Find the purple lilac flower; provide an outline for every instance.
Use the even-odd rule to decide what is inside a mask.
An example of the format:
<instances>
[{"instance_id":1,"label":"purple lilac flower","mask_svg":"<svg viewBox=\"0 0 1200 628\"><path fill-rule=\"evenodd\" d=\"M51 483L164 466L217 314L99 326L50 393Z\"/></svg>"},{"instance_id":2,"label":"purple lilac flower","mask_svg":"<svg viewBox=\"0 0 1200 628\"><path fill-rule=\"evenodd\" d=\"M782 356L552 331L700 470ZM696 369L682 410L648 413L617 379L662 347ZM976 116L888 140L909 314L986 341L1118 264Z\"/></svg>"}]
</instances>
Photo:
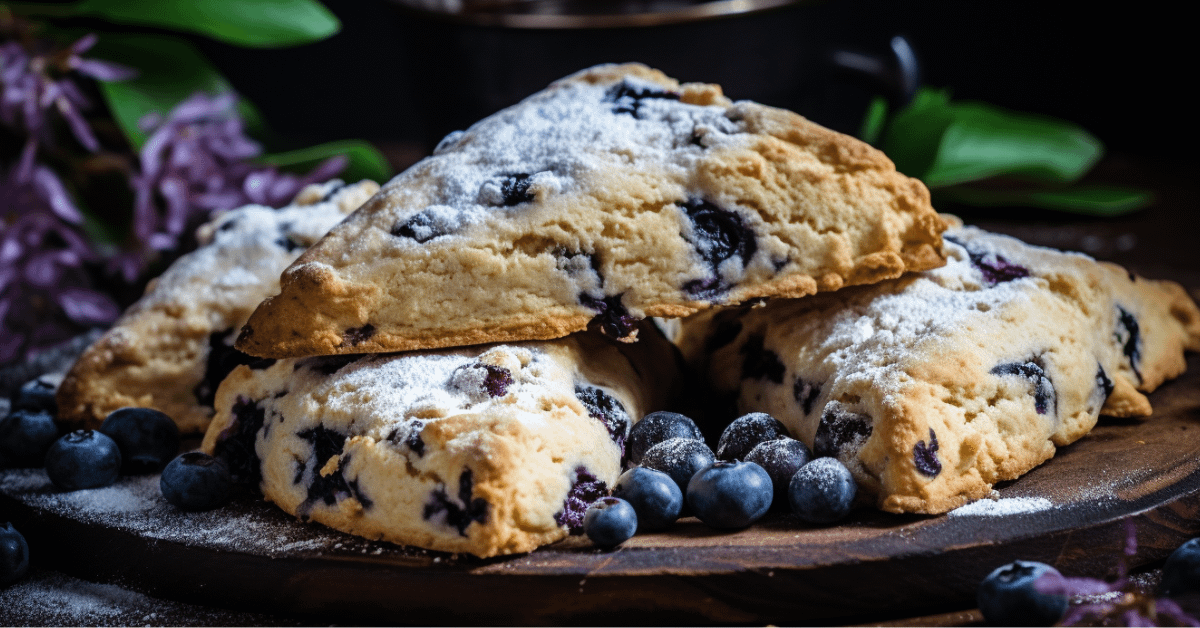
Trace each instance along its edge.
<instances>
[{"instance_id":1,"label":"purple lilac flower","mask_svg":"<svg viewBox=\"0 0 1200 628\"><path fill-rule=\"evenodd\" d=\"M33 174L35 157L39 146L53 144L48 112L56 110L81 145L92 152L99 150L99 143L81 113L94 106L75 82L78 75L106 81L129 79L136 72L121 65L78 56L93 46L98 39L94 34L89 34L65 49L54 51L47 50L29 51L18 42L12 41L0 45L0 122L27 136L15 174L20 181L28 181Z\"/></svg>"},{"instance_id":2,"label":"purple lilac flower","mask_svg":"<svg viewBox=\"0 0 1200 628\"><path fill-rule=\"evenodd\" d=\"M134 176L132 183L136 195L133 225L137 247L113 258L111 266L132 283L149 260L159 252L175 250L189 231L215 213L251 203L279 207L289 202L306 185L328 179L343 170L348 160L342 156L331 158L303 177L281 172L275 167L249 162L263 152L260 145L245 136L242 120L236 112L234 95L229 93L214 95L196 93L176 106L166 117L150 114L140 123L150 134L140 154L141 173Z\"/></svg>"},{"instance_id":3,"label":"purple lilac flower","mask_svg":"<svg viewBox=\"0 0 1200 628\"><path fill-rule=\"evenodd\" d=\"M84 220L55 174L48 168L35 162L31 167L28 179L22 179L20 167L12 168L0 178L0 274L0 363L4 363L66 340L91 326L111 323L119 313L119 308L111 297L92 288L84 264L98 261L97 255L76 227Z\"/></svg>"},{"instance_id":4,"label":"purple lilac flower","mask_svg":"<svg viewBox=\"0 0 1200 628\"><path fill-rule=\"evenodd\" d=\"M1169 598L1157 598L1141 593L1128 574L1128 560L1135 555L1137 550L1136 527L1131 520L1126 520L1126 540L1124 549L1118 561L1116 578L1111 582L1092 578L1064 577L1048 574L1037 581L1034 586L1042 593L1067 596L1072 600L1068 610L1058 624L1066 626L1087 625L1111 625L1115 621L1125 626L1200 626L1200 620L1187 613L1174 601Z\"/></svg>"}]
</instances>

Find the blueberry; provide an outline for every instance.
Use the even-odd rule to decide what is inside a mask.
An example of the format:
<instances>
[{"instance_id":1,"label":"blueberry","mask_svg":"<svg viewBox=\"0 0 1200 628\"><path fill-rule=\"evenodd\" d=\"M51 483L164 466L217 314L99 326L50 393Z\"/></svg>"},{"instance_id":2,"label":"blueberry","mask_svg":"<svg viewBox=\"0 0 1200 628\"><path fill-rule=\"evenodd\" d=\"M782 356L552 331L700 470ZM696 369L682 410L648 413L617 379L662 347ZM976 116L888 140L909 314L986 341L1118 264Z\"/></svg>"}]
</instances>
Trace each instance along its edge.
<instances>
[{"instance_id":1,"label":"blueberry","mask_svg":"<svg viewBox=\"0 0 1200 628\"><path fill-rule=\"evenodd\" d=\"M633 465L640 464L644 455L652 446L672 438L682 438L703 441L703 435L692 419L684 415L672 412L661 411L648 414L632 427L627 445L628 464Z\"/></svg>"},{"instance_id":2,"label":"blueberry","mask_svg":"<svg viewBox=\"0 0 1200 628\"><path fill-rule=\"evenodd\" d=\"M29 560L29 549L26 540L9 522L0 527L0 588L15 582L23 577L28 570Z\"/></svg>"},{"instance_id":3,"label":"blueberry","mask_svg":"<svg viewBox=\"0 0 1200 628\"><path fill-rule=\"evenodd\" d=\"M113 439L120 449L122 461L122 474L142 474L158 472L178 453L180 442L179 430L175 423L168 415L155 409L130 407L119 409L109 414L98 430Z\"/></svg>"},{"instance_id":4,"label":"blueberry","mask_svg":"<svg viewBox=\"0 0 1200 628\"><path fill-rule=\"evenodd\" d=\"M175 457L163 470L160 480L160 489L165 499L170 503L184 510L199 511L214 509L227 501L231 493L233 482L228 466L221 460L200 452L188 452Z\"/></svg>"},{"instance_id":5,"label":"blueberry","mask_svg":"<svg viewBox=\"0 0 1200 628\"><path fill-rule=\"evenodd\" d=\"M574 469L574 478L572 486L564 500L562 509L555 516L555 520L558 525L567 527L571 534L578 534L583 532L583 524L587 509L591 504L608 493L608 488L605 482L599 479L585 467L579 466Z\"/></svg>"},{"instance_id":6,"label":"blueberry","mask_svg":"<svg viewBox=\"0 0 1200 628\"><path fill-rule=\"evenodd\" d=\"M1030 381L1034 387L1034 395L1035 411L1039 414L1056 413L1057 409L1056 394L1054 386L1041 363L1041 358L1035 358L1034 360L1022 363L1002 363L992 368L989 373L1000 376L1013 375L1022 377Z\"/></svg>"},{"instance_id":7,"label":"blueberry","mask_svg":"<svg viewBox=\"0 0 1200 628\"><path fill-rule=\"evenodd\" d=\"M745 460L759 465L767 472L771 479L774 491L774 503L781 505L787 503L790 481L797 471L813 459L810 450L800 441L790 438L784 438L760 443L746 456Z\"/></svg>"},{"instance_id":8,"label":"blueberry","mask_svg":"<svg viewBox=\"0 0 1200 628\"><path fill-rule=\"evenodd\" d=\"M750 525L766 514L772 502L773 491L770 477L763 468L753 462L734 462L718 461L694 475L687 486L687 502L698 518L709 526L717 528L742 528Z\"/></svg>"},{"instance_id":9,"label":"blueberry","mask_svg":"<svg viewBox=\"0 0 1200 628\"><path fill-rule=\"evenodd\" d=\"M103 487L112 484L118 478L121 465L121 454L118 446L111 438L100 432L89 430L77 430L60 438L52 444L46 455L45 464L47 474L52 482L61 489L69 491Z\"/></svg>"},{"instance_id":10,"label":"blueberry","mask_svg":"<svg viewBox=\"0 0 1200 628\"><path fill-rule=\"evenodd\" d=\"M829 456L844 459L855 455L872 433L873 423L870 416L850 411L841 401L829 401L823 410L814 439L813 454L818 457Z\"/></svg>"},{"instance_id":11,"label":"blueberry","mask_svg":"<svg viewBox=\"0 0 1200 628\"><path fill-rule=\"evenodd\" d=\"M606 335L613 338L627 338L636 331L639 319L631 315L622 303L623 293L598 299L582 293L579 298L581 304L598 313L588 323L589 329L597 329Z\"/></svg>"},{"instance_id":12,"label":"blueberry","mask_svg":"<svg viewBox=\"0 0 1200 628\"><path fill-rule=\"evenodd\" d=\"M596 387L581 385L575 385L575 395L584 406L589 415L604 424L611 438L618 446L623 456L625 448L625 442L629 434L631 421L626 409L621 402L601 389Z\"/></svg>"},{"instance_id":13,"label":"blueberry","mask_svg":"<svg viewBox=\"0 0 1200 628\"><path fill-rule=\"evenodd\" d=\"M505 177L501 183L501 192L503 196L503 205L508 207L534 201L536 197L529 191L532 181L531 174L519 173Z\"/></svg>"},{"instance_id":14,"label":"blueberry","mask_svg":"<svg viewBox=\"0 0 1200 628\"><path fill-rule=\"evenodd\" d=\"M933 429L929 427L929 445L923 439L914 444L913 449L913 457L914 465L919 472L930 477L936 477L942 469L942 464L936 454L940 447Z\"/></svg>"},{"instance_id":15,"label":"blueberry","mask_svg":"<svg viewBox=\"0 0 1200 628\"><path fill-rule=\"evenodd\" d=\"M1200 592L1200 538L1193 538L1183 544L1171 553L1163 566L1163 575L1160 587L1160 594L1167 596L1174 596L1183 594Z\"/></svg>"},{"instance_id":16,"label":"blueberry","mask_svg":"<svg viewBox=\"0 0 1200 628\"><path fill-rule=\"evenodd\" d=\"M1138 320L1132 313L1118 305L1118 320L1114 334L1136 377L1141 381L1142 377L1140 370L1142 345Z\"/></svg>"},{"instance_id":17,"label":"blueberry","mask_svg":"<svg viewBox=\"0 0 1200 628\"><path fill-rule=\"evenodd\" d=\"M53 416L57 414L56 392L62 377L53 375L44 375L24 384L12 398L10 410L16 410L23 409L35 411L43 411Z\"/></svg>"},{"instance_id":18,"label":"blueberry","mask_svg":"<svg viewBox=\"0 0 1200 628\"><path fill-rule=\"evenodd\" d=\"M644 467L637 467L627 471L620 476L613 488L613 496L626 500L637 513L638 532L658 530L667 528L678 518L683 506L683 495L679 487L671 477L665 473Z\"/></svg>"},{"instance_id":19,"label":"blueberry","mask_svg":"<svg viewBox=\"0 0 1200 628\"><path fill-rule=\"evenodd\" d=\"M719 439L716 453L718 459L725 460L744 460L746 455L756 446L760 443L790 436L785 426L769 414L759 412L747 414L734 420L724 431Z\"/></svg>"},{"instance_id":20,"label":"blueberry","mask_svg":"<svg viewBox=\"0 0 1200 628\"><path fill-rule=\"evenodd\" d=\"M985 619L992 625L1011 626L1051 626L1061 619L1067 608L1068 602L1065 596L1042 593L1036 590L1034 583L1040 578L1048 574L1061 577L1060 573L1052 567L1043 563L1019 560L993 570L980 584L977 594L977 603Z\"/></svg>"},{"instance_id":21,"label":"blueberry","mask_svg":"<svg viewBox=\"0 0 1200 628\"><path fill-rule=\"evenodd\" d=\"M40 467L44 462L47 450L59 436L57 428L51 415L42 410L19 409L14 411L0 421L0 466L17 467Z\"/></svg>"},{"instance_id":22,"label":"blueberry","mask_svg":"<svg viewBox=\"0 0 1200 628\"><path fill-rule=\"evenodd\" d=\"M683 290L696 298L710 299L728 291L730 287L720 268L725 261L735 257L739 258L743 269L747 266L757 250L757 243L753 231L745 225L741 217L737 214L719 207L705 200L693 198L681 203L681 208L691 221L693 228L691 243L709 268L710 276L690 281L683 286Z\"/></svg>"},{"instance_id":23,"label":"blueberry","mask_svg":"<svg viewBox=\"0 0 1200 628\"><path fill-rule=\"evenodd\" d=\"M686 494L688 484L694 475L715 462L715 456L704 442L688 438L672 438L651 447L642 458L641 466L666 473L676 482L682 492Z\"/></svg>"},{"instance_id":24,"label":"blueberry","mask_svg":"<svg viewBox=\"0 0 1200 628\"><path fill-rule=\"evenodd\" d=\"M587 510L584 519L584 530L589 539L599 547L608 548L621 544L635 534L638 526L637 515L633 507L625 500L615 497L603 497L596 501Z\"/></svg>"},{"instance_id":25,"label":"blueberry","mask_svg":"<svg viewBox=\"0 0 1200 628\"><path fill-rule=\"evenodd\" d=\"M841 462L834 458L824 457L812 461L800 468L791 479L788 488L789 502L793 512L803 520L812 523L825 524L837 521L845 517L849 512L857 490L855 482L849 471Z\"/></svg>"}]
</instances>

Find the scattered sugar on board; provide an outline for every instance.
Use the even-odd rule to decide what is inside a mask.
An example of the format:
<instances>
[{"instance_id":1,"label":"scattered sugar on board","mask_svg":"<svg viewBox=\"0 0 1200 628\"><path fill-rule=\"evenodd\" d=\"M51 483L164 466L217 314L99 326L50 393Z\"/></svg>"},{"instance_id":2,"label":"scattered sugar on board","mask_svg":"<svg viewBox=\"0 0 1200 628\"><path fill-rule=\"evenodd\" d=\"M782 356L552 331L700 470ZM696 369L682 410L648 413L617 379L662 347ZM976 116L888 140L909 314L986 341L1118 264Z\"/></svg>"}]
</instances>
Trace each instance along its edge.
<instances>
[{"instance_id":1,"label":"scattered sugar on board","mask_svg":"<svg viewBox=\"0 0 1200 628\"><path fill-rule=\"evenodd\" d=\"M191 625L277 625L281 618L202 607L154 598L113 584L96 584L54 572L35 571L24 579L0 591L0 625L136 626Z\"/></svg>"},{"instance_id":2,"label":"scattered sugar on board","mask_svg":"<svg viewBox=\"0 0 1200 628\"><path fill-rule=\"evenodd\" d=\"M983 499L971 503L948 512L948 516L1002 516L1035 512L1047 510L1054 506L1049 499L1038 497L1013 497L995 500Z\"/></svg>"}]
</instances>

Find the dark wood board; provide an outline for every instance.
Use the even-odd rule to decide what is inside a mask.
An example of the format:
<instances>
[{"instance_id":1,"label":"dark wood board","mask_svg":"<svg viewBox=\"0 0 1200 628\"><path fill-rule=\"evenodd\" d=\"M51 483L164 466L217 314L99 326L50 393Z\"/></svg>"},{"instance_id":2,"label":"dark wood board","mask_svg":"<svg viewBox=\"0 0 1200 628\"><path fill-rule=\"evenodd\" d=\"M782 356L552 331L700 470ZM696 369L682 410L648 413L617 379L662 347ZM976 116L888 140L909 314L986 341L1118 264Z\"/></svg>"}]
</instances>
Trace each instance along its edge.
<instances>
[{"instance_id":1,"label":"dark wood board","mask_svg":"<svg viewBox=\"0 0 1200 628\"><path fill-rule=\"evenodd\" d=\"M295 520L247 494L214 513L185 514L161 504L143 512L105 516L59 503L66 498L36 476L42 471L7 471L25 480L1 482L0 508L39 550L38 566L97 581L119 582L160 598L303 618L314 623L533 624L851 623L971 608L978 581L995 567L1017 558L1046 561L1068 575L1105 576L1123 547L1126 518L1137 524L1139 546L1132 565L1150 565L1200 531L1200 356L1191 355L1188 374L1150 395L1156 414L1145 421L1104 420L1087 438L1060 450L1054 459L998 490L1003 498L1046 497L1054 507L1000 516L900 516L862 509L837 527L811 527L786 514L774 514L746 530L730 533L711 530L695 519L683 519L671 531L638 536L614 551L598 551L580 537L518 557L479 560L367 541ZM254 529L238 534L225 529L239 521L251 521ZM146 493L154 478L135 480L130 491Z\"/></svg>"}]
</instances>

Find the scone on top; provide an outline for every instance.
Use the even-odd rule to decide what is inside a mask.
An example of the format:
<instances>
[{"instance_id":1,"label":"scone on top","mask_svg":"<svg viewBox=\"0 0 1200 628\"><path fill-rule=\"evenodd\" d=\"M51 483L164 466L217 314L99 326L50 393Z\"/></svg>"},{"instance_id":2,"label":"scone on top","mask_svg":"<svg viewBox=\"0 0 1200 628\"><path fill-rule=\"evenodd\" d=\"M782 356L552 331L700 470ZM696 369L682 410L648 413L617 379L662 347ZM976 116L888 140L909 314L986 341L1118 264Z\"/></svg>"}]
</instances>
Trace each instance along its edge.
<instances>
[{"instance_id":1,"label":"scone on top","mask_svg":"<svg viewBox=\"0 0 1200 628\"><path fill-rule=\"evenodd\" d=\"M701 368L715 389L736 397L738 410L770 412L820 456L835 456L849 467L860 487L881 509L894 512L941 513L987 495L996 482L1014 479L1053 456L1056 449L1086 435L1102 414L1127 417L1149 415L1152 407L1144 394L1185 370L1184 350L1200 350L1200 311L1178 284L1140 278L1115 265L1031 245L971 228L955 227L945 233L947 266L870 286L798 300L774 300L761 307L705 313L683 322L680 342L686 357Z\"/></svg>"},{"instance_id":2,"label":"scone on top","mask_svg":"<svg viewBox=\"0 0 1200 628\"><path fill-rule=\"evenodd\" d=\"M252 359L232 348L236 335L260 301L279 291L279 274L307 248L378 190L376 182L365 180L349 186L337 180L305 187L290 205L278 210L254 204L223 213L198 229L199 248L180 258L148 285L144 296L126 310L111 328L82 354L64 379L57 396L59 420L71 427L97 428L111 411L127 406L152 407L172 416L183 433L203 433L213 413L212 404L217 385L234 366Z\"/></svg>"},{"instance_id":3,"label":"scone on top","mask_svg":"<svg viewBox=\"0 0 1200 628\"><path fill-rule=\"evenodd\" d=\"M265 301L252 316L236 346L249 354L272 358L408 350L559 337L589 327L631 341L639 318L675 317L764 296L800 297L943 265L939 234L945 228L921 182L901 175L882 153L855 139L817 126L796 114L750 102L730 102L715 84L682 84L644 65L602 65L577 73L441 142L434 154L392 180L379 193L283 273L280 294Z\"/></svg>"},{"instance_id":4,"label":"scone on top","mask_svg":"<svg viewBox=\"0 0 1200 628\"><path fill-rule=\"evenodd\" d=\"M202 449L227 461L237 478L260 487L265 497L293 515L365 537L447 552L464 552L483 557L525 552L580 531L586 506L605 495L619 475L624 443L632 423L648 412L663 408L674 383L680 359L675 349L648 324L638 344L617 343L597 333L583 332L562 339L399 354L330 356L270 361L236 368L218 388L215 417L204 440Z\"/></svg>"}]
</instances>

